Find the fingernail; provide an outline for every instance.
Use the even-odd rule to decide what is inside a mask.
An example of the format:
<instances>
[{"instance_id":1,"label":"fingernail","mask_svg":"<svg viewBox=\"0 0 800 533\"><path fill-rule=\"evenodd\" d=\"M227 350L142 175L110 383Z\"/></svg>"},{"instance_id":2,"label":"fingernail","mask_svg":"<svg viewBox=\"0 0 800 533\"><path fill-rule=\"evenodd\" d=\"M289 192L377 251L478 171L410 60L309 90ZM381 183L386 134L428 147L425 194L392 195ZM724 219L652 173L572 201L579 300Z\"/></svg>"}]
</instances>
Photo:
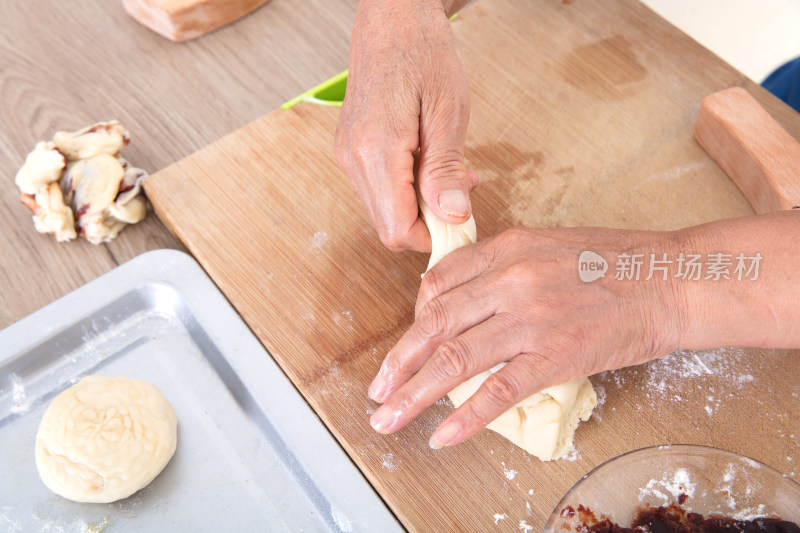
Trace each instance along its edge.
<instances>
[{"instance_id":1,"label":"fingernail","mask_svg":"<svg viewBox=\"0 0 800 533\"><path fill-rule=\"evenodd\" d=\"M373 414L370 420L370 424L375 431L383 433L387 431L396 421L399 417L400 413L399 411L394 412L387 406L382 406Z\"/></svg>"},{"instance_id":2,"label":"fingernail","mask_svg":"<svg viewBox=\"0 0 800 533\"><path fill-rule=\"evenodd\" d=\"M470 210L470 204L467 195L461 190L447 190L449 191L444 191L439 194L439 206L441 210L450 215L457 216L466 216Z\"/></svg>"},{"instance_id":3,"label":"fingernail","mask_svg":"<svg viewBox=\"0 0 800 533\"><path fill-rule=\"evenodd\" d=\"M461 430L460 426L455 422L450 422L439 428L429 440L429 446L433 449L441 449L442 447L450 445L460 434Z\"/></svg>"},{"instance_id":4,"label":"fingernail","mask_svg":"<svg viewBox=\"0 0 800 533\"><path fill-rule=\"evenodd\" d=\"M385 392L386 386L386 381L382 376L377 375L369 387L368 392L368 396L372 399L379 402L383 401L383 396Z\"/></svg>"}]
</instances>

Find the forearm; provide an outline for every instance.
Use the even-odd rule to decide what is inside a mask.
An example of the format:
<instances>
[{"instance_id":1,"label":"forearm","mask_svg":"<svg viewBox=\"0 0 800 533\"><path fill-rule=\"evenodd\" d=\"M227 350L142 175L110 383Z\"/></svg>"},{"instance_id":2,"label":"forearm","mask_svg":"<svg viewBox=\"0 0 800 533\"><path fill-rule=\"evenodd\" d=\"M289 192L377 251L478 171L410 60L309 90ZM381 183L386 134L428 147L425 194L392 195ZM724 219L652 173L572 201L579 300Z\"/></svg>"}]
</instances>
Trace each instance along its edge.
<instances>
[{"instance_id":1,"label":"forearm","mask_svg":"<svg viewBox=\"0 0 800 533\"><path fill-rule=\"evenodd\" d=\"M439 8L437 7L441 6L448 18L459 12L470 0L401 0L407 4L426 4ZM361 4L381 2L387 2L395 7L401 2L398 0L361 0Z\"/></svg>"},{"instance_id":2,"label":"forearm","mask_svg":"<svg viewBox=\"0 0 800 533\"><path fill-rule=\"evenodd\" d=\"M699 280L672 277L672 292L676 297L681 314L679 338L680 349L700 349L728 345L773 348L787 348L800 347L800 275L798 245L800 241L800 212L783 212L719 221L674 232L674 255L701 255L705 266ZM717 263L719 273L709 272L708 265Z\"/></svg>"}]
</instances>

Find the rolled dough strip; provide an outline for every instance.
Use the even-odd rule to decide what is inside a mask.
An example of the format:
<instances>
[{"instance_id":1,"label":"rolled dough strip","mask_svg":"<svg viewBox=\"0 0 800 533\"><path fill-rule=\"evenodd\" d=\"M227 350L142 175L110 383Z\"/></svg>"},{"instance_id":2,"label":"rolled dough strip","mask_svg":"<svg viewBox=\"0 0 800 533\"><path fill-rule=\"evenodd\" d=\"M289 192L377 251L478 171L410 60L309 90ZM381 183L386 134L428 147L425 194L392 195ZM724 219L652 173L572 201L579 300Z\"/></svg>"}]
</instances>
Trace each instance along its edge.
<instances>
[{"instance_id":1,"label":"rolled dough strip","mask_svg":"<svg viewBox=\"0 0 800 533\"><path fill-rule=\"evenodd\" d=\"M572 447L574 435L579 422L588 420L597 402L596 394L588 378L579 378L568 383L544 389L518 403L489 424L487 428L496 432L543 461L557 459L566 455ZM476 225L473 217L463 224L455 225L448 224L436 217L430 207L420 198L420 208L422 217L431 232L432 252L427 271L446 255L456 249L477 242ZM501 369L507 363L502 363L490 369L480 373L453 389L448 395L456 408L460 406L475 393L491 374Z\"/></svg>"}]
</instances>

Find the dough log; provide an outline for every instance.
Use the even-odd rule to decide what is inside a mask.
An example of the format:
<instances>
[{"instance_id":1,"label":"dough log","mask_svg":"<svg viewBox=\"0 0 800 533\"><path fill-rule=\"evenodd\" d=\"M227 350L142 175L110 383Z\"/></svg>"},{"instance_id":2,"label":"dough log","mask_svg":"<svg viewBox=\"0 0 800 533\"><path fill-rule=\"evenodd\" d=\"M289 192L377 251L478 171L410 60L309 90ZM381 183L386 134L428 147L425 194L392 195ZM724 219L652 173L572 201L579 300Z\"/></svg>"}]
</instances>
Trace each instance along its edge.
<instances>
[{"instance_id":1,"label":"dough log","mask_svg":"<svg viewBox=\"0 0 800 533\"><path fill-rule=\"evenodd\" d=\"M588 378L580 378L564 384L544 389L521 401L489 424L487 428L496 432L543 461L547 461L563 457L572 449L574 434L579 422L588 420L597 402L597 396ZM450 225L438 219L428 205L420 198L421 214L429 229L432 241L432 253L427 270L431 269L441 258L458 248L476 242L477 234L473 216L465 223L458 225ZM480 373L453 389L448 396L457 408L476 392L489 376L503 367L504 363Z\"/></svg>"}]
</instances>

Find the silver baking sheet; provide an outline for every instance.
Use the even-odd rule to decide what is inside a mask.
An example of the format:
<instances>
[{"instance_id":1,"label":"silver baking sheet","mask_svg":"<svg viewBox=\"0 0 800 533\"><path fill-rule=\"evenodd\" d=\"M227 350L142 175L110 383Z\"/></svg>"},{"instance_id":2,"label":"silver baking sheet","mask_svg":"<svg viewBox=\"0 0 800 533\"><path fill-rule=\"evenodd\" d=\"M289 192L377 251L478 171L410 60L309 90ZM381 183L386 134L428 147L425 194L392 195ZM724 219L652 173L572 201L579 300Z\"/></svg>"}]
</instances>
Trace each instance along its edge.
<instances>
[{"instance_id":1,"label":"silver baking sheet","mask_svg":"<svg viewBox=\"0 0 800 533\"><path fill-rule=\"evenodd\" d=\"M398 522L231 306L190 255L161 249L136 258L0 332L0 531L382 531L402 531ZM109 504L73 503L50 492L39 479L34 462L35 433L45 408L55 395L88 374L120 375L147 380L158 386L178 412L178 447L172 460L152 483L129 498Z\"/></svg>"}]
</instances>

